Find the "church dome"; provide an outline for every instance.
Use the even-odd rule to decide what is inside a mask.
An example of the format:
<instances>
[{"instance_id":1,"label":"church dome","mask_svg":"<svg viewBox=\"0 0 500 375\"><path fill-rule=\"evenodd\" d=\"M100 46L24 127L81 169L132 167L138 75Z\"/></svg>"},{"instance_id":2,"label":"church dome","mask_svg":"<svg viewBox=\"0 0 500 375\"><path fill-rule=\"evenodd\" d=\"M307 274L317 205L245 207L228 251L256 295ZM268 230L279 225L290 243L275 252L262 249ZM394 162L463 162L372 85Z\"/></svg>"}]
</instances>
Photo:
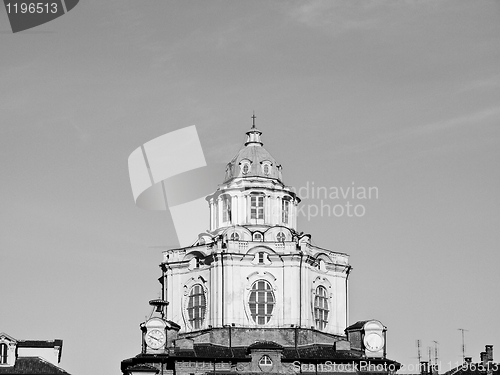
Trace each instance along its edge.
<instances>
[{"instance_id":1,"label":"church dome","mask_svg":"<svg viewBox=\"0 0 500 375\"><path fill-rule=\"evenodd\" d=\"M271 155L263 146L261 139L262 132L255 127L255 116L252 116L254 121L252 127L247 133L247 140L244 145L227 165L224 183L236 178L257 177L273 179L277 180L282 183L281 167Z\"/></svg>"}]
</instances>

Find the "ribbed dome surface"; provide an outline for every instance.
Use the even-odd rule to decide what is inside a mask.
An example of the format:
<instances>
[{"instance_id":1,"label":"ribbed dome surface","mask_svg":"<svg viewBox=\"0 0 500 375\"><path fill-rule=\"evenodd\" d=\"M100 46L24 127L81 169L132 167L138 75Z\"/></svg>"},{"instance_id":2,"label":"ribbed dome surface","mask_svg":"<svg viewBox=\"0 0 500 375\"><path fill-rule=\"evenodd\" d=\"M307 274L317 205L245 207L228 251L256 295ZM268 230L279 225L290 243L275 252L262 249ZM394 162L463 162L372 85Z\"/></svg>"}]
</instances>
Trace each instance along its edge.
<instances>
[{"instance_id":1,"label":"ribbed dome surface","mask_svg":"<svg viewBox=\"0 0 500 375\"><path fill-rule=\"evenodd\" d=\"M227 164L224 182L226 182L234 178L241 177L260 177L274 179L281 181L282 177L281 172L281 167L266 149L262 145L260 138L261 132L253 127L251 130L246 133L248 137L247 141L244 145L231 161Z\"/></svg>"}]
</instances>

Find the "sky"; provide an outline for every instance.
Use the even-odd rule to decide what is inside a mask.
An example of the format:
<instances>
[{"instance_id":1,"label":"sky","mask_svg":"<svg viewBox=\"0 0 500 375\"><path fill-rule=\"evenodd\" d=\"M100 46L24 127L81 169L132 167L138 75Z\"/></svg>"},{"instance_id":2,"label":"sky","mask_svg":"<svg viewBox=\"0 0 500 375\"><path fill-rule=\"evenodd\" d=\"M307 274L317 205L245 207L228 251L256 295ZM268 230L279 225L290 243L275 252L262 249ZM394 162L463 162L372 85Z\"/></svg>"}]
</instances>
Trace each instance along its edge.
<instances>
[{"instance_id":1,"label":"sky","mask_svg":"<svg viewBox=\"0 0 500 375\"><path fill-rule=\"evenodd\" d=\"M140 145L163 134L195 124L208 163L227 163L242 146L254 110L265 146L283 167L284 182L292 187L359 188L375 187L378 194L368 199L303 199L304 207L362 205L364 215L300 215L298 230L311 234L315 245L349 254L353 271L350 277L350 322L377 318L388 328L387 356L407 366L417 362L416 339L421 339L424 359L433 341L439 342L439 358L444 372L462 359L460 327L465 329L466 353L477 361L487 343L500 352L499 296L500 228L500 2L487 0L353 1L192 1L82 0L71 12L47 24L13 35L4 8L0 8L0 274L2 278L0 330L18 339L64 339L61 367L73 374L120 374L120 361L141 352L140 324L150 312L149 300L158 297L162 247L178 244L169 212L145 211L135 206L127 168L128 155Z\"/></svg>"}]
</instances>

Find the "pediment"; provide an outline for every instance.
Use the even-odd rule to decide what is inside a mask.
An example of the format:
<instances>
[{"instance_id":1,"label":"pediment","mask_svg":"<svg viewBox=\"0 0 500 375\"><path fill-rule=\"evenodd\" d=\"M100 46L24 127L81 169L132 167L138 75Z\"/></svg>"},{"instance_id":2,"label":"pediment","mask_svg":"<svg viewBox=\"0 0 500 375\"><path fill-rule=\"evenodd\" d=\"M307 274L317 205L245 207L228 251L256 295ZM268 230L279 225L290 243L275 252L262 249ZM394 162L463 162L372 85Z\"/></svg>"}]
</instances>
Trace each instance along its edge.
<instances>
[{"instance_id":1,"label":"pediment","mask_svg":"<svg viewBox=\"0 0 500 375\"><path fill-rule=\"evenodd\" d=\"M3 332L0 332L0 343L2 342L6 343L5 342L17 343L17 340L11 336Z\"/></svg>"}]
</instances>

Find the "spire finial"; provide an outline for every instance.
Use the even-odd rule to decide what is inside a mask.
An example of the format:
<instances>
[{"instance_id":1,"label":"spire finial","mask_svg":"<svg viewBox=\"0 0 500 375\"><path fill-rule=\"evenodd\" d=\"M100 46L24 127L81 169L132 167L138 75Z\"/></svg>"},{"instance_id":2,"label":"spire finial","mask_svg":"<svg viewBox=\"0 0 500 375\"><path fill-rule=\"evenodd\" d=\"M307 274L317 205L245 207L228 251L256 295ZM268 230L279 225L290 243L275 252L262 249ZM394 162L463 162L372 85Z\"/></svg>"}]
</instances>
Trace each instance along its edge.
<instances>
[{"instance_id":1,"label":"spire finial","mask_svg":"<svg viewBox=\"0 0 500 375\"><path fill-rule=\"evenodd\" d=\"M252 125L251 129L247 132L246 131L247 137L247 141L244 146L246 146L250 144L255 145L259 144L258 145L262 146L262 143L260 139L260 135L263 134L258 130L257 129L255 123L256 116L254 111L252 117Z\"/></svg>"}]
</instances>

